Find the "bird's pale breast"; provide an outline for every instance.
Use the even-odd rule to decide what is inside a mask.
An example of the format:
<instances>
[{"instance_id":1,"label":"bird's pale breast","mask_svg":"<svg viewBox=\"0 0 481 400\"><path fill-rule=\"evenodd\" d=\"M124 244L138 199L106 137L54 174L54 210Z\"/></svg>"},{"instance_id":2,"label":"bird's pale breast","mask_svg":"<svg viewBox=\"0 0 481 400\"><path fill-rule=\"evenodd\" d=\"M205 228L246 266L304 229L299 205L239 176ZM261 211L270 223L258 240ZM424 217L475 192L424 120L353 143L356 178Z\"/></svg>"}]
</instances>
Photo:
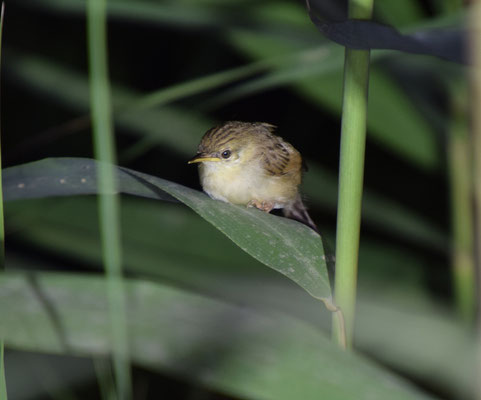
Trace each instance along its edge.
<instances>
[{"instance_id":1,"label":"bird's pale breast","mask_svg":"<svg viewBox=\"0 0 481 400\"><path fill-rule=\"evenodd\" d=\"M253 200L264 202L272 202L275 208L282 208L292 203L295 199L297 195L297 185L285 176L273 176L267 175L260 162L251 162L247 165L241 164L235 164L227 166L217 162L205 162L199 168L201 183L205 192L214 199L225 201L235 204L246 205Z\"/></svg>"}]
</instances>

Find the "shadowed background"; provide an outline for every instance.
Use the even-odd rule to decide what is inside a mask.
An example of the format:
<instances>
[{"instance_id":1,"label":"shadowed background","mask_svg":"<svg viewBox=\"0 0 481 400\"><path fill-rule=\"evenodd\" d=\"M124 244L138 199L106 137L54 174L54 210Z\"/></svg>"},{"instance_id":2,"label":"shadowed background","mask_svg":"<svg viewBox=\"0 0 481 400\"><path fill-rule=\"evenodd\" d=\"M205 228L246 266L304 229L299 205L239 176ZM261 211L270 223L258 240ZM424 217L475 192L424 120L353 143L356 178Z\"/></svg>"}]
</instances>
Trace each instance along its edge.
<instances>
[{"instance_id":1,"label":"shadowed background","mask_svg":"<svg viewBox=\"0 0 481 400\"><path fill-rule=\"evenodd\" d=\"M109 59L119 164L200 190L196 168L187 164L206 129L224 120L264 121L278 126L278 134L294 145L306 159L309 169L304 178L303 191L311 216L332 244L334 235L344 48L325 39L308 18L303 1L197 0L168 1L110 0L109 5ZM453 372L455 356L461 371L469 371L472 361L463 347L448 355L442 350L470 334L454 318L449 246L449 191L446 160L446 138L451 110L448 83L463 80L464 67L428 56L410 55L392 51L373 51L372 56L366 160L364 209L360 253L360 300L356 341L360 350L388 368L402 374L424 390L450 399L473 395L462 372ZM90 124L84 1L76 0L7 0L3 50L2 93L2 136L4 167L50 157L93 157ZM325 311L320 324L317 303L301 290L251 258L189 210L175 204L166 204L125 196L121 199L126 274L184 289L237 305L285 313L329 332L329 315ZM99 272L101 267L95 199L86 197L9 202L6 211L7 269ZM98 393L90 360L28 353L17 347L6 353L7 384L15 399L94 398ZM444 7L441 1L376 1L375 19L407 33L433 25L460 26L461 15ZM167 393L173 398L227 398L222 388L196 385L195 373L179 378L175 366L151 369L141 364L133 371L138 398L154 398ZM337 1L323 1L320 13L334 21L344 17L345 6ZM199 85L199 78L211 75L211 81Z\"/></svg>"}]
</instances>

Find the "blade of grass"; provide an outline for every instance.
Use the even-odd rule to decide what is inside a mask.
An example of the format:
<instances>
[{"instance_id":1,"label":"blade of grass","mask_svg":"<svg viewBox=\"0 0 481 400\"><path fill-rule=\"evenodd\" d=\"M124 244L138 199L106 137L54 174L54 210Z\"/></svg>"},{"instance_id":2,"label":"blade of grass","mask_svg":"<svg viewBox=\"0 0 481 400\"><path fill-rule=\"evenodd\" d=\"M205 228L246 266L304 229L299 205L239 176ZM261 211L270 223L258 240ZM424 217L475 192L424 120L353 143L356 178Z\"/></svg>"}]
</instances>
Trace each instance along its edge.
<instances>
[{"instance_id":1,"label":"blade of grass","mask_svg":"<svg viewBox=\"0 0 481 400\"><path fill-rule=\"evenodd\" d=\"M334 314L333 329L333 335L338 344L348 348L352 347L355 307L361 212L367 113L367 101L369 74L370 51L346 49L345 59L342 118L341 129L341 141L339 179L339 191L336 242L336 256L335 301L344 316L344 333L340 321ZM351 0L349 4L349 18L368 19L372 16L373 0Z\"/></svg>"},{"instance_id":2,"label":"blade of grass","mask_svg":"<svg viewBox=\"0 0 481 400\"><path fill-rule=\"evenodd\" d=\"M228 84L264 71L272 67L273 62L265 62L261 61L248 64L240 67L229 69L173 85L169 87L158 90L142 97L134 103L125 106L125 111L135 111L139 108L151 108L163 105L219 87Z\"/></svg>"},{"instance_id":3,"label":"blade of grass","mask_svg":"<svg viewBox=\"0 0 481 400\"><path fill-rule=\"evenodd\" d=\"M481 277L480 273L481 269L481 112L480 114L481 100L481 33L479 29L479 21L481 17L481 0L477 0L472 2L469 19L470 28L470 54L472 67L470 71L471 97L471 121L472 127L471 144L473 151L473 164L472 185L474 192L475 234L476 240L475 249L476 253L475 256L478 279L477 284L478 294L481 288ZM481 371L481 320L478 319L477 334L478 345L476 398L481 400L481 383L480 379ZM478 295L478 310L481 304L481 299Z\"/></svg>"},{"instance_id":4,"label":"blade of grass","mask_svg":"<svg viewBox=\"0 0 481 400\"><path fill-rule=\"evenodd\" d=\"M4 356L4 341L2 337L0 348L0 398L6 400L7 398L7 390L5 377Z\"/></svg>"},{"instance_id":5,"label":"blade of grass","mask_svg":"<svg viewBox=\"0 0 481 400\"><path fill-rule=\"evenodd\" d=\"M106 0L89 0L87 4L87 26L92 124L94 141L94 151L97 159L105 161L98 170L98 186L108 193L115 193L114 170L112 165L115 161L115 148L112 124L112 115L108 74L106 26ZM107 292L111 322L111 333L113 344L113 357L114 371L119 399L124 400L132 398L132 394L128 341L126 323L124 289L122 273L122 262L120 238L119 207L119 200L117 195L107 194L99 194L99 206L100 228L102 237L103 259L107 277Z\"/></svg>"},{"instance_id":6,"label":"blade of grass","mask_svg":"<svg viewBox=\"0 0 481 400\"><path fill-rule=\"evenodd\" d=\"M452 263L455 299L458 312L462 319L468 323L472 323L475 319L476 307L476 301L474 231L474 217L472 203L473 189L471 185L473 161L470 151L470 138L468 132L468 91L464 77L450 84L452 108L451 124L448 141L448 165L450 177L451 197L451 210L453 245ZM448 0L443 3L442 13L447 15L461 12L463 4L461 0Z\"/></svg>"},{"instance_id":7,"label":"blade of grass","mask_svg":"<svg viewBox=\"0 0 481 400\"><path fill-rule=\"evenodd\" d=\"M451 218L453 243L452 248L452 270L454 282L454 291L457 310L462 319L468 323L474 320L476 306L475 299L474 230L473 222L474 218L472 206L472 189L471 184L472 180L472 162L467 123L467 115L468 103L467 89L463 82L455 81L451 87L452 107L452 120L448 137L447 153L451 193Z\"/></svg>"}]
</instances>

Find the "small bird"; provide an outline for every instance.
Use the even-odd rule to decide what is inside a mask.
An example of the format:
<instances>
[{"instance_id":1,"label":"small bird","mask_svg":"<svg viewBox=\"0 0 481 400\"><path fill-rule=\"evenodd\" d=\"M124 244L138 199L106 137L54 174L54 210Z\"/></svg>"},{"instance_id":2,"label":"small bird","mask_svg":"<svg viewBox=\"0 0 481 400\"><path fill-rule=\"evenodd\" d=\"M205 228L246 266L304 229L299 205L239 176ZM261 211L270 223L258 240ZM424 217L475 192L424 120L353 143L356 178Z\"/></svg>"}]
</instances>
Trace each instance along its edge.
<instances>
[{"instance_id":1,"label":"small bird","mask_svg":"<svg viewBox=\"0 0 481 400\"><path fill-rule=\"evenodd\" d=\"M198 148L198 152L188 163L199 163L199 172L201 184L204 190L211 198L229 203L255 207L266 212L276 209L283 209L284 216L300 221L318 232L317 227L309 216L301 198L298 188L301 182L303 165L301 155L291 144L274 134L276 127L270 124L258 122L254 123L231 121L210 129L204 135Z\"/></svg>"}]
</instances>

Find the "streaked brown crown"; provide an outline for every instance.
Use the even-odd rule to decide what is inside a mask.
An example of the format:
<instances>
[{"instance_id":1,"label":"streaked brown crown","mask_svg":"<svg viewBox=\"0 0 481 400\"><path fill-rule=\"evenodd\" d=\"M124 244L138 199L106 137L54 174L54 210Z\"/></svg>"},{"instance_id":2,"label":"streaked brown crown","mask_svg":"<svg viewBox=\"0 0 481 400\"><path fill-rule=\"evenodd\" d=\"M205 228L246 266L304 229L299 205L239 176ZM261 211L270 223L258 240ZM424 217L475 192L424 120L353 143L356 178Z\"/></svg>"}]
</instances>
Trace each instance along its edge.
<instances>
[{"instance_id":1,"label":"streaked brown crown","mask_svg":"<svg viewBox=\"0 0 481 400\"><path fill-rule=\"evenodd\" d=\"M276 127L270 124L257 122L253 123L237 121L230 121L220 125L219 125L208 130L204 135L198 149L199 153L217 151L224 148L232 141L240 142L241 144L247 140L257 139L261 140L265 140L265 136L271 136Z\"/></svg>"},{"instance_id":2,"label":"streaked brown crown","mask_svg":"<svg viewBox=\"0 0 481 400\"><path fill-rule=\"evenodd\" d=\"M300 154L292 145L285 141L280 137L274 134L276 127L268 123L255 122L255 123L235 121L230 121L210 129L204 134L197 152L207 154L221 151L227 148L232 148L231 150L236 151L240 149L245 145L254 143L257 150L255 156L263 160L265 170L267 174L275 176L290 174L300 174L302 161Z\"/></svg>"}]
</instances>

